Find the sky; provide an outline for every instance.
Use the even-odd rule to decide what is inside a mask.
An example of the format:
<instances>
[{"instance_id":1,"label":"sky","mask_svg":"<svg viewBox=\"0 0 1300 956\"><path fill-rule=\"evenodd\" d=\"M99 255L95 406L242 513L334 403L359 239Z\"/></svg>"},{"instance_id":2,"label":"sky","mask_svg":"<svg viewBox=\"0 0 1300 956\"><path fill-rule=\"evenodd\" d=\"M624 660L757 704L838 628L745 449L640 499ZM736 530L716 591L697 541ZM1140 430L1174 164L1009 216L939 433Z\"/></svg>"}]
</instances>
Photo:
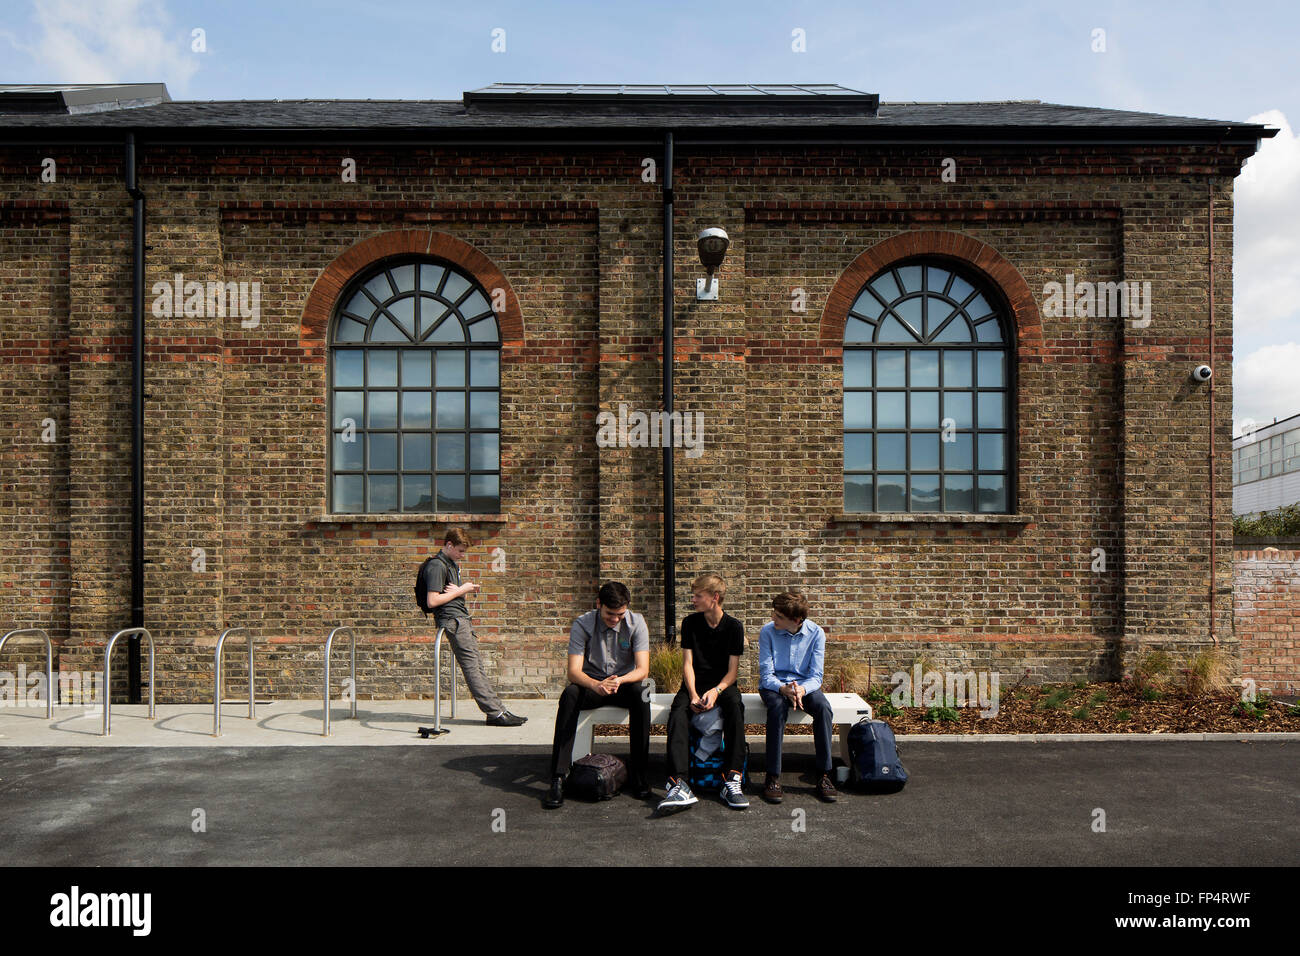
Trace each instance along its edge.
<instances>
[{"instance_id":1,"label":"sky","mask_svg":"<svg viewBox=\"0 0 1300 956\"><path fill-rule=\"evenodd\" d=\"M767 2L763 0L619 2L492 2L313 0L299 3L257 0L6 0L0 18L1 81L17 83L165 82L173 99L459 99L463 92L498 82L679 83L833 83L880 95L882 101L972 101L1020 99L1264 124L1281 130L1249 161L1234 187L1234 436L1247 419L1262 425L1300 413L1300 141L1291 126L1300 118L1300 5L1289 3L971 3Z\"/></svg>"}]
</instances>

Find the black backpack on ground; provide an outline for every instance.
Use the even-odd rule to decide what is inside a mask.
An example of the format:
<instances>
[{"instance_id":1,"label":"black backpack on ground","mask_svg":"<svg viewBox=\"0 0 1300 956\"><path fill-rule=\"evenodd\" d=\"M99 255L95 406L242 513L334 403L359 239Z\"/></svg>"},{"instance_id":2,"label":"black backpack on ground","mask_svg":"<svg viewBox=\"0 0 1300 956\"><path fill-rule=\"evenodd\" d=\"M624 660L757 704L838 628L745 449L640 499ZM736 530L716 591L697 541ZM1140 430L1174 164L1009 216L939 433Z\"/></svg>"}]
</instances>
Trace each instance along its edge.
<instances>
[{"instance_id":1,"label":"black backpack on ground","mask_svg":"<svg viewBox=\"0 0 1300 956\"><path fill-rule=\"evenodd\" d=\"M592 801L607 800L618 794L627 781L627 768L619 758L610 754L588 754L572 764L566 783L566 790L570 796Z\"/></svg>"},{"instance_id":2,"label":"black backpack on ground","mask_svg":"<svg viewBox=\"0 0 1300 956\"><path fill-rule=\"evenodd\" d=\"M428 590L427 592L426 568L430 562L436 560L436 556L432 556L425 559L422 563L417 574L417 580L414 588L417 605L427 618L429 611L427 604Z\"/></svg>"},{"instance_id":3,"label":"black backpack on ground","mask_svg":"<svg viewBox=\"0 0 1300 956\"><path fill-rule=\"evenodd\" d=\"M851 760L850 783L855 789L870 793L895 793L902 790L909 777L900 760L894 734L888 724L880 720L872 720L865 717L852 726L849 735L849 748Z\"/></svg>"}]
</instances>

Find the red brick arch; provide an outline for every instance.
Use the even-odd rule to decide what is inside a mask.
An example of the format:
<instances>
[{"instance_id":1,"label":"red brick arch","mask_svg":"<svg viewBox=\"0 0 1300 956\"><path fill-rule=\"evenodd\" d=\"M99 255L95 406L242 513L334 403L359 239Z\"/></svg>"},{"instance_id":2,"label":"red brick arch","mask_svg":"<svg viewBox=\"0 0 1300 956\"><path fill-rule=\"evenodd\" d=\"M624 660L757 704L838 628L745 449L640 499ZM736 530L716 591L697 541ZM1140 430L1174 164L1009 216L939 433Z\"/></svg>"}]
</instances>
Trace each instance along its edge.
<instances>
[{"instance_id":1,"label":"red brick arch","mask_svg":"<svg viewBox=\"0 0 1300 956\"><path fill-rule=\"evenodd\" d=\"M309 349L326 344L329 322L338 298L349 281L359 273L378 261L398 255L418 254L437 257L448 261L478 281L491 297L493 289L502 288L505 294L504 310L497 315L503 347L521 346L524 335L523 319L518 299L506 278L489 258L473 246L452 236L428 230L401 230L383 233L364 240L349 248L325 268L315 282L308 296L303 315L301 333L302 346Z\"/></svg>"},{"instance_id":2,"label":"red brick arch","mask_svg":"<svg viewBox=\"0 0 1300 956\"><path fill-rule=\"evenodd\" d=\"M923 256L952 259L981 272L1008 299L1016 329L1016 346L1020 354L1042 348L1042 323L1036 299L1020 272L991 246L960 233L934 230L918 230L902 233L882 241L860 254L845 270L832 288L821 319L820 336L824 346L843 347L845 325L849 310L865 284L881 270L902 259Z\"/></svg>"}]
</instances>

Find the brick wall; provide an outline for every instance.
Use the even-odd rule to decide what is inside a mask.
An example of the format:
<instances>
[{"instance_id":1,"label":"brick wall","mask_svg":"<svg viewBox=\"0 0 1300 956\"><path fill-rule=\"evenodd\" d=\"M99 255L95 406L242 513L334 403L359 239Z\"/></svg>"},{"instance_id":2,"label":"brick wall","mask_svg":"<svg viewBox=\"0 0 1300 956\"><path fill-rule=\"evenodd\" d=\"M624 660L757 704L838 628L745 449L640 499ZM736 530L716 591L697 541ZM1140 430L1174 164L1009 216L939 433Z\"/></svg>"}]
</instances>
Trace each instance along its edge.
<instances>
[{"instance_id":1,"label":"brick wall","mask_svg":"<svg viewBox=\"0 0 1300 956\"><path fill-rule=\"evenodd\" d=\"M1269 547L1262 545L1239 547L1235 552L1234 600L1237 635L1241 645L1241 676L1255 680L1257 688L1275 694L1300 695L1300 551L1293 546Z\"/></svg>"},{"instance_id":2,"label":"brick wall","mask_svg":"<svg viewBox=\"0 0 1300 956\"><path fill-rule=\"evenodd\" d=\"M4 435L0 442L0 628L43 628L55 642L64 642L69 634L69 466L68 292L69 218L66 203L46 200L0 208L0 407L3 411ZM25 637L8 643L0 660L0 672L33 674L46 671L45 646L39 638ZM32 693L35 686L18 688Z\"/></svg>"},{"instance_id":3,"label":"brick wall","mask_svg":"<svg viewBox=\"0 0 1300 956\"><path fill-rule=\"evenodd\" d=\"M926 652L942 666L990 666L1037 680L1118 675L1137 647L1200 648L1208 625L1208 395L1186 373L1207 358L1206 181L1216 202L1216 632L1234 653L1231 611L1231 178L1241 158L1183 147L867 151L793 147L783 155L678 145L676 186L676 409L705 413L705 454L677 454L677 616L690 611L689 583L701 570L720 570L731 584L726 607L748 625L744 680L754 683L757 634L775 590L802 587L831 639L830 656L867 659L885 673ZM273 698L318 695L324 634L340 623L357 627L359 696L429 696L432 628L412 605L412 577L445 521L323 521L327 446L325 343L304 318L313 289L335 260L368 239L414 230L467 243L501 272L518 301L522 334L502 348L502 520L464 520L476 538L464 577L484 584L474 606L491 675L506 695L555 694L562 686L567 628L605 578L626 580L656 639L663 635L661 450L596 448L596 412L660 408L661 195L637 152L505 149L480 156L433 150L157 147L142 143L140 181L149 203L146 291L146 621L159 644L159 700L201 701L210 693L212 647L222 626L249 625L259 634L259 686ZM60 181L40 187L66 214L46 221L26 212L46 150L9 146L0 162L0 309L6 350L30 347L33 366L4 365L3 409L20 422L3 452L4 619L57 631L65 667L97 667L103 641L129 620L130 216L117 149L59 148ZM853 265L887 249L982 250L974 266L1016 282L1015 521L863 521L842 516L841 351L832 302ZM1044 281L1152 280L1155 300L1151 325L1040 315ZM261 325L245 330L235 318L148 315L149 287L179 272L191 279L262 282ZM717 303L695 301L697 231L718 224L732 236ZM34 417L53 405L69 426L55 448L34 445ZM242 647L230 645L228 692L242 685ZM957 156L958 183L940 182L941 159ZM358 183L339 182L343 156L357 159ZM926 232L932 246L890 245ZM793 289L805 291L806 311L791 310ZM332 672L346 677L344 649Z\"/></svg>"}]
</instances>

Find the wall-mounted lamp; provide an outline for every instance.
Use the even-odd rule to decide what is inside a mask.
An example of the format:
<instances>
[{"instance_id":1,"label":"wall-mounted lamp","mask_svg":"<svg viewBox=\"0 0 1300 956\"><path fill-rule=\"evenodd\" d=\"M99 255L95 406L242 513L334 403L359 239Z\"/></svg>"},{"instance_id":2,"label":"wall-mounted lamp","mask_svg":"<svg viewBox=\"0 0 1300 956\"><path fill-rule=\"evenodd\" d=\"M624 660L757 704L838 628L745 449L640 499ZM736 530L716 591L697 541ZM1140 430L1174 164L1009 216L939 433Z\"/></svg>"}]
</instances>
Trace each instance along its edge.
<instances>
[{"instance_id":1,"label":"wall-mounted lamp","mask_svg":"<svg viewBox=\"0 0 1300 956\"><path fill-rule=\"evenodd\" d=\"M697 279L697 300L704 301L719 299L718 282L715 272L723 262L729 245L729 238L726 232L720 228L714 227L703 230L699 235L697 241L699 257L707 272L707 278Z\"/></svg>"}]
</instances>

